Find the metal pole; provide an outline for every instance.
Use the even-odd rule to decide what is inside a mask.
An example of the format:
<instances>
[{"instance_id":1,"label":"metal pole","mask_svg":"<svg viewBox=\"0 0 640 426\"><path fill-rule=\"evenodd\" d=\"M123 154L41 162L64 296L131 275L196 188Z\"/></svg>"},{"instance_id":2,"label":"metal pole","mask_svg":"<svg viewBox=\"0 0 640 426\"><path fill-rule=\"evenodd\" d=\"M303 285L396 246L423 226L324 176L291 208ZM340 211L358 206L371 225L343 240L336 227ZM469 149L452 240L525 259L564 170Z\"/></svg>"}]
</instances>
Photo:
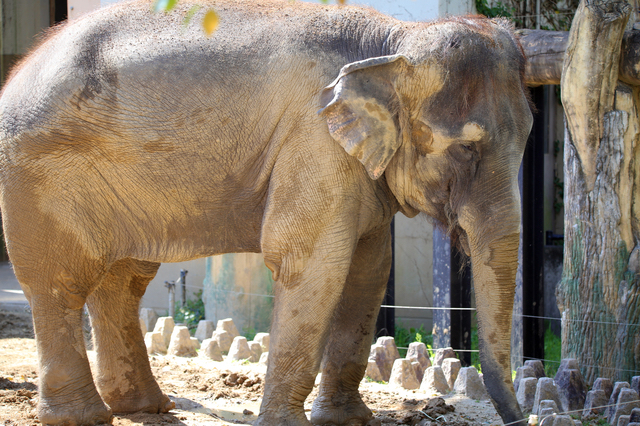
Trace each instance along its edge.
<instances>
[{"instance_id":1,"label":"metal pole","mask_svg":"<svg viewBox=\"0 0 640 426\"><path fill-rule=\"evenodd\" d=\"M165 285L168 289L169 295L169 316L171 317L175 317L175 282L173 281L165 281Z\"/></svg>"},{"instance_id":2,"label":"metal pole","mask_svg":"<svg viewBox=\"0 0 640 426\"><path fill-rule=\"evenodd\" d=\"M186 304L186 276L188 272L187 270L181 269L180 273L180 277L179 279L181 286L181 306L184 308Z\"/></svg>"}]
</instances>

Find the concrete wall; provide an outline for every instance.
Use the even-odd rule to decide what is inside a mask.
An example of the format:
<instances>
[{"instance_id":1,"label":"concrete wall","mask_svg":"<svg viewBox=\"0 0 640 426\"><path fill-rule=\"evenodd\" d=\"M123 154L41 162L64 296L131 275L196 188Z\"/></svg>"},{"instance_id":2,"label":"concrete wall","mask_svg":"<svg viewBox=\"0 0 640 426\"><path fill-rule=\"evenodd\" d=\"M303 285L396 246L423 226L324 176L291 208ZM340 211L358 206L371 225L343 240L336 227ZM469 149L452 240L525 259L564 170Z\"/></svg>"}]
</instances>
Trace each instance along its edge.
<instances>
[{"instance_id":1,"label":"concrete wall","mask_svg":"<svg viewBox=\"0 0 640 426\"><path fill-rule=\"evenodd\" d=\"M3 82L9 71L20 58L29 51L35 40L37 35L50 26L50 15L49 0L1 0L2 28L2 36L0 40L1 50L2 55L0 67L0 71L2 75Z\"/></svg>"},{"instance_id":2,"label":"concrete wall","mask_svg":"<svg viewBox=\"0 0 640 426\"><path fill-rule=\"evenodd\" d=\"M429 307L433 306L433 227L426 217L421 215L412 219L408 218L399 212L395 217L395 304L399 306L414 306ZM418 329L422 324L427 332L431 332L433 324L433 318L432 311L404 309L397 308L395 311L396 325L408 328L412 327Z\"/></svg>"},{"instance_id":3,"label":"concrete wall","mask_svg":"<svg viewBox=\"0 0 640 426\"><path fill-rule=\"evenodd\" d=\"M228 254L207 258L207 273L204 283L204 289L203 298L205 306L205 315L207 319L215 321L226 318L232 318L242 335L244 331L269 332L273 303L272 292L273 282L270 270L266 268L261 254L244 253L240 254Z\"/></svg>"}]
</instances>

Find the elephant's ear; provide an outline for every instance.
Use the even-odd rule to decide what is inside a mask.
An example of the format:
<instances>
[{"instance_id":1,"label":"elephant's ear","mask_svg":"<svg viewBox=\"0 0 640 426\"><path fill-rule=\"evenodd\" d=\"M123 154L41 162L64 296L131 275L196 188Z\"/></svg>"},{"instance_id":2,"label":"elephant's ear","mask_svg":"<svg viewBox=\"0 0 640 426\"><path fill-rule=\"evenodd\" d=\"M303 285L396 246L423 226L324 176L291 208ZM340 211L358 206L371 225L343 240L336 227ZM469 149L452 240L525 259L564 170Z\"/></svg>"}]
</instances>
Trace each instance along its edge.
<instances>
[{"instance_id":1,"label":"elephant's ear","mask_svg":"<svg viewBox=\"0 0 640 426\"><path fill-rule=\"evenodd\" d=\"M371 179L379 179L402 141L401 133L398 122L397 113L400 103L393 83L402 65L408 62L404 56L395 55L374 58L345 65L334 82L323 90L320 98L323 109L319 112L326 118L331 136L351 155L357 158L364 165Z\"/></svg>"}]
</instances>

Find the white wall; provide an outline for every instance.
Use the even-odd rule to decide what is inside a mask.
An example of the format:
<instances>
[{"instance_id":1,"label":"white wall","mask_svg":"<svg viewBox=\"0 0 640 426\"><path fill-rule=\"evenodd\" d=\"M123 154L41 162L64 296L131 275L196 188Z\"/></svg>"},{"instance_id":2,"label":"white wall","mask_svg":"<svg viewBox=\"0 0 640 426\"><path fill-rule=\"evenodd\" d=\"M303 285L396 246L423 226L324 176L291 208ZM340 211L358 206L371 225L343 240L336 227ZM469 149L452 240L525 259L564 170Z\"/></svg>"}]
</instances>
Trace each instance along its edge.
<instances>
[{"instance_id":1,"label":"white wall","mask_svg":"<svg viewBox=\"0 0 640 426\"><path fill-rule=\"evenodd\" d=\"M364 5L372 7L377 10L401 20L410 21L422 21L434 19L438 17L438 0L355 0L347 2L348 4L357 5Z\"/></svg>"}]
</instances>

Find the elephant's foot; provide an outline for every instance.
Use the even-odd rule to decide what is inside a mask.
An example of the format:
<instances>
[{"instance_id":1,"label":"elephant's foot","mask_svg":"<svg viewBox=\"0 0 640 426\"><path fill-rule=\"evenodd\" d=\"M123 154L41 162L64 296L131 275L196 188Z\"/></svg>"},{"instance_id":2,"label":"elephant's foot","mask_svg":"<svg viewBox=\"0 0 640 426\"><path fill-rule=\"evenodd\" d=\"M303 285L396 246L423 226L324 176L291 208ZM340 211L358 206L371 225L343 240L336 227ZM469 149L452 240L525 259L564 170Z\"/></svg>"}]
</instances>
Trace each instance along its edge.
<instances>
[{"instance_id":1,"label":"elephant's foot","mask_svg":"<svg viewBox=\"0 0 640 426\"><path fill-rule=\"evenodd\" d=\"M297 407L294 409L286 410L280 407L276 412L269 411L261 412L257 420L253 424L253 426L312 426L312 425L307 418L302 407Z\"/></svg>"},{"instance_id":2,"label":"elephant's foot","mask_svg":"<svg viewBox=\"0 0 640 426\"><path fill-rule=\"evenodd\" d=\"M151 395L147 394L135 395L127 395L123 397L117 397L113 398L105 397L105 400L112 409L114 413L132 413L136 412L157 413L165 413L174 408L175 408L175 403L169 399L166 395L159 391L158 394Z\"/></svg>"},{"instance_id":3,"label":"elephant's foot","mask_svg":"<svg viewBox=\"0 0 640 426\"><path fill-rule=\"evenodd\" d=\"M344 425L355 426L366 425L373 415L370 409L364 404L358 391L347 392L336 392L330 395L326 394L322 394L314 401L311 414L311 422L315 425L331 425L340 426Z\"/></svg>"},{"instance_id":4,"label":"elephant's foot","mask_svg":"<svg viewBox=\"0 0 640 426\"><path fill-rule=\"evenodd\" d=\"M81 426L89 426L107 424L112 424L112 411L101 399L99 395L94 391L92 396L86 399L80 400L70 398L58 399L55 403L53 398L41 397L38 406L38 418L41 424L50 425Z\"/></svg>"}]
</instances>

